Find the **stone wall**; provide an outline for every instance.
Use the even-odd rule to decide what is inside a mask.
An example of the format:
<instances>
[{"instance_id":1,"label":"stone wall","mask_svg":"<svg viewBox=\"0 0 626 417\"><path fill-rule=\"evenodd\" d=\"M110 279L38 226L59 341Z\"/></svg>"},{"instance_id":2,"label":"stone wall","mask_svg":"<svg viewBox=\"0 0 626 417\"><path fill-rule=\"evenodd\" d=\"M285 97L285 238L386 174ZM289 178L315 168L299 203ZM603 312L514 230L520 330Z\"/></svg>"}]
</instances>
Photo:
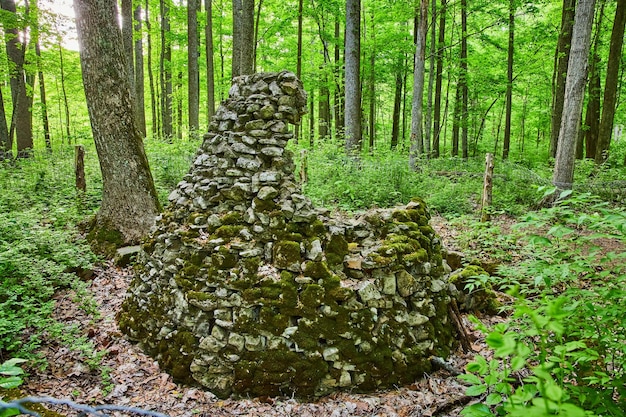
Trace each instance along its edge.
<instances>
[{"instance_id":1,"label":"stone wall","mask_svg":"<svg viewBox=\"0 0 626 417\"><path fill-rule=\"evenodd\" d=\"M178 380L202 385L222 398L232 394L316 397L338 390L368 391L412 382L430 369L430 355L447 356L454 342L454 330L446 312L450 294L444 281L440 244L428 222L430 216L423 202L417 199L400 208L369 211L355 218L332 217L327 211L315 209L294 181L292 153L284 147L292 136L286 123L297 123L305 110L306 97L300 81L289 71L238 77L215 117L188 174L169 196L170 205L158 220L139 257L137 273L118 318L121 330L138 342Z\"/></svg>"}]
</instances>

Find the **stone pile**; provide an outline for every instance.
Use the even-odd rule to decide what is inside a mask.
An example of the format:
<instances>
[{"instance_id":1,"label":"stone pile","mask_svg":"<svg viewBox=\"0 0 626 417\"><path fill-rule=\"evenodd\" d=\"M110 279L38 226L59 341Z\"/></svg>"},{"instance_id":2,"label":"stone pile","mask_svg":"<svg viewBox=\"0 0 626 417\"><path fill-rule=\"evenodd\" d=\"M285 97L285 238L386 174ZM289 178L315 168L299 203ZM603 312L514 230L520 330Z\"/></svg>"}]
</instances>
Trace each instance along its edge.
<instances>
[{"instance_id":1,"label":"stone pile","mask_svg":"<svg viewBox=\"0 0 626 417\"><path fill-rule=\"evenodd\" d=\"M291 395L314 398L340 389L366 391L412 382L430 369L430 356L447 356L454 342L454 331L448 316L449 290L444 282L440 244L428 222L429 216L424 203L416 199L404 207L386 210L371 210L357 218L343 219L315 209L294 181L292 153L284 148L291 136L286 123L296 123L305 111L306 95L299 80L291 72L246 75L235 80L227 101L219 109L189 172L170 195L170 206L157 220L155 228L139 256L137 273L118 318L121 330L138 342L178 380L202 385L220 397L232 395Z\"/></svg>"}]
</instances>

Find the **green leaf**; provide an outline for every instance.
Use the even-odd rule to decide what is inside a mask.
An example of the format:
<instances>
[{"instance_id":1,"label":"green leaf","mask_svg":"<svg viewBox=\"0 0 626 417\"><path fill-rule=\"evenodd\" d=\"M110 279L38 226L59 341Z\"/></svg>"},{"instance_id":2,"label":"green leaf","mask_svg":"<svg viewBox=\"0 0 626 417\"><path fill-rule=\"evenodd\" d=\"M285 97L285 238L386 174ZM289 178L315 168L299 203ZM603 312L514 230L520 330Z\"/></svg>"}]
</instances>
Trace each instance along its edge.
<instances>
[{"instance_id":1,"label":"green leaf","mask_svg":"<svg viewBox=\"0 0 626 417\"><path fill-rule=\"evenodd\" d=\"M23 383L23 379L19 377L15 376L9 376L11 377L4 378L0 378L0 388L5 389L10 389L15 388L19 386Z\"/></svg>"},{"instance_id":2,"label":"green leaf","mask_svg":"<svg viewBox=\"0 0 626 417\"><path fill-rule=\"evenodd\" d=\"M516 371L521 369L525 367L526 362L526 358L518 355L519 356L514 356L511 361L511 366L513 371Z\"/></svg>"},{"instance_id":3,"label":"green leaf","mask_svg":"<svg viewBox=\"0 0 626 417\"><path fill-rule=\"evenodd\" d=\"M485 400L485 404L490 405L494 405L499 404L501 403L503 399L501 395L497 393L492 393L487 396Z\"/></svg>"},{"instance_id":4,"label":"green leaf","mask_svg":"<svg viewBox=\"0 0 626 417\"><path fill-rule=\"evenodd\" d=\"M568 190L563 190L559 195L559 200L565 199L566 198L572 194L572 189L566 189Z\"/></svg>"},{"instance_id":5,"label":"green leaf","mask_svg":"<svg viewBox=\"0 0 626 417\"><path fill-rule=\"evenodd\" d=\"M556 402L558 402L562 399L563 395L563 391L559 386L554 383L549 383L547 384L546 384L544 396L547 398Z\"/></svg>"},{"instance_id":6,"label":"green leaf","mask_svg":"<svg viewBox=\"0 0 626 417\"><path fill-rule=\"evenodd\" d=\"M460 414L467 417L490 417L495 416L486 405L482 404L473 404L470 406L466 407L462 410Z\"/></svg>"},{"instance_id":7,"label":"green leaf","mask_svg":"<svg viewBox=\"0 0 626 417\"><path fill-rule=\"evenodd\" d=\"M462 374L456 377L461 380L462 380L474 385L477 385L482 383L481 379L475 375L471 374Z\"/></svg>"},{"instance_id":8,"label":"green leaf","mask_svg":"<svg viewBox=\"0 0 626 417\"><path fill-rule=\"evenodd\" d=\"M480 384L482 385L474 385L470 387L468 387L465 393L466 395L471 396L477 396L481 395L486 392L488 386Z\"/></svg>"}]
</instances>

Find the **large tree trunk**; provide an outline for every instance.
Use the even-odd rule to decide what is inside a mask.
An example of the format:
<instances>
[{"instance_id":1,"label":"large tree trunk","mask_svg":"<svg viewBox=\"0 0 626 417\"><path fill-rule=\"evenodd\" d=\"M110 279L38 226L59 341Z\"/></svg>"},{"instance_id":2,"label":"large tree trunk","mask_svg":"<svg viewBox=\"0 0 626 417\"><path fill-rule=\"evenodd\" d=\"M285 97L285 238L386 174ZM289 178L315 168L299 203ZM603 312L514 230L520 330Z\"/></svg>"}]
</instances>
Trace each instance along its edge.
<instances>
[{"instance_id":1,"label":"large tree trunk","mask_svg":"<svg viewBox=\"0 0 626 417\"><path fill-rule=\"evenodd\" d=\"M144 71L143 67L144 63L143 56L143 47L142 24L141 17L142 11L141 6L139 3L134 10L135 30L137 34L137 38L134 43L135 69L135 96L137 123L143 138L146 136L145 101L144 84Z\"/></svg>"},{"instance_id":2,"label":"large tree trunk","mask_svg":"<svg viewBox=\"0 0 626 417\"><path fill-rule=\"evenodd\" d=\"M254 0L233 0L233 46L232 69L232 76L235 77L241 75L252 74L254 70Z\"/></svg>"},{"instance_id":3,"label":"large tree trunk","mask_svg":"<svg viewBox=\"0 0 626 417\"><path fill-rule=\"evenodd\" d=\"M132 22L133 16L132 0L121 0L121 13L122 33L123 47L127 68L127 73L129 77L129 81L131 86L131 93L134 93L134 84L135 80L134 71L134 53L133 30L133 26ZM136 107L135 101L133 99L134 107Z\"/></svg>"},{"instance_id":4,"label":"large tree trunk","mask_svg":"<svg viewBox=\"0 0 626 417\"><path fill-rule=\"evenodd\" d=\"M508 39L507 70L506 104L505 125L503 151L502 157L504 160L508 159L510 148L512 109L512 98L513 76L514 46L514 35L515 13L515 7L514 0L509 0L509 16Z\"/></svg>"},{"instance_id":5,"label":"large tree trunk","mask_svg":"<svg viewBox=\"0 0 626 417\"><path fill-rule=\"evenodd\" d=\"M102 203L96 217L96 225L92 237L111 241L110 235L115 235L116 244L136 243L148 233L160 208L140 133L136 127L132 105L130 82L125 63L121 34L117 25L116 3L109 0L75 0L76 21L81 49L81 63L84 87L94 140L99 159L103 182Z\"/></svg>"},{"instance_id":6,"label":"large tree trunk","mask_svg":"<svg viewBox=\"0 0 626 417\"><path fill-rule=\"evenodd\" d=\"M563 0L561 27L556 47L553 81L553 100L551 120L550 156L555 157L557 148L559 133L563 111L563 107L565 90L565 83L570 51L572 36L572 30L574 22L574 16L576 0Z\"/></svg>"},{"instance_id":7,"label":"large tree trunk","mask_svg":"<svg viewBox=\"0 0 626 417\"><path fill-rule=\"evenodd\" d=\"M435 89L433 137L432 146L432 157L437 159L440 155L441 120L441 100L442 92L443 70L443 57L445 38L446 8L446 0L441 0L437 54L436 74Z\"/></svg>"},{"instance_id":8,"label":"large tree trunk","mask_svg":"<svg viewBox=\"0 0 626 417\"><path fill-rule=\"evenodd\" d=\"M187 27L188 43L187 45L188 55L188 121L190 133L194 137L198 135L199 125L199 95L200 91L199 66L199 37L197 16L197 12L200 6L200 0L187 0Z\"/></svg>"},{"instance_id":9,"label":"large tree trunk","mask_svg":"<svg viewBox=\"0 0 626 417\"><path fill-rule=\"evenodd\" d=\"M431 140L433 124L432 125L433 113L433 95L435 80L435 67L437 43L436 18L437 9L436 4L437 0L431 0L431 34L430 45L429 68L429 74L427 92L427 102L425 122L425 151L427 158L430 158L432 154L431 147Z\"/></svg>"},{"instance_id":10,"label":"large tree trunk","mask_svg":"<svg viewBox=\"0 0 626 417\"><path fill-rule=\"evenodd\" d=\"M411 120L411 142L409 156L409 166L411 170L415 170L417 166L417 159L423 154L424 150L423 117L423 94L424 86L425 56L428 4L428 0L420 0L420 14L416 34L414 67L413 78L413 90Z\"/></svg>"},{"instance_id":11,"label":"large tree trunk","mask_svg":"<svg viewBox=\"0 0 626 417\"><path fill-rule=\"evenodd\" d=\"M167 140L171 139L173 135L173 108L172 101L173 97L172 72L172 52L171 41L169 40L170 24L170 10L167 2L170 0L160 0L161 14L161 55L160 64L161 106L162 134Z\"/></svg>"},{"instance_id":12,"label":"large tree trunk","mask_svg":"<svg viewBox=\"0 0 626 417\"><path fill-rule=\"evenodd\" d=\"M595 0L579 0L576 8L574 25L572 33L572 41L566 79L563 113L558 142L555 165L552 183L560 190L572 189L573 182L575 151L583 103L592 25L594 12Z\"/></svg>"},{"instance_id":13,"label":"large tree trunk","mask_svg":"<svg viewBox=\"0 0 626 417\"><path fill-rule=\"evenodd\" d=\"M360 147L362 138L361 115L361 97L360 74L360 0L346 0L346 28L345 51L344 55L345 59L345 108L344 115L345 137L345 145L347 153L353 154L357 152Z\"/></svg>"},{"instance_id":14,"label":"large tree trunk","mask_svg":"<svg viewBox=\"0 0 626 417\"><path fill-rule=\"evenodd\" d=\"M214 56L213 33L212 2L212 0L205 0L206 21L205 30L206 53L207 83L207 126L208 126L215 112L215 93Z\"/></svg>"},{"instance_id":15,"label":"large tree trunk","mask_svg":"<svg viewBox=\"0 0 626 417\"><path fill-rule=\"evenodd\" d=\"M608 157L611 137L616 106L619 76L626 21L626 2L622 0L617 2L617 7L611 37L608 60L601 119L595 157L596 164L602 164Z\"/></svg>"},{"instance_id":16,"label":"large tree trunk","mask_svg":"<svg viewBox=\"0 0 626 417\"><path fill-rule=\"evenodd\" d=\"M28 156L33 147L32 122L32 110L30 106L31 99L29 98L26 75L24 68L24 61L26 45L21 42L18 27L5 26L4 29L9 35L6 42L6 48L7 54L12 66L10 76L10 83L12 94L13 110L9 134L12 139L15 131L17 145L18 157ZM1 0L0 3L1 8L12 15L16 15L16 8L14 0ZM20 20L15 17L16 22Z\"/></svg>"}]
</instances>

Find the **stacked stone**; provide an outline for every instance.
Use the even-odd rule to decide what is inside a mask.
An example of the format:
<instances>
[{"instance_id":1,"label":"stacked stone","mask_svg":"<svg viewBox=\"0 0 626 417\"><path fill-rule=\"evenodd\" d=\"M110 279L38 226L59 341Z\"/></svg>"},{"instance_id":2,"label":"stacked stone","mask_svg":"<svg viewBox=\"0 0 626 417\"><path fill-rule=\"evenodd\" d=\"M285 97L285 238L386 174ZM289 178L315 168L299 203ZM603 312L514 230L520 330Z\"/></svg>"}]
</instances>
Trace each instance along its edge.
<instances>
[{"instance_id":1,"label":"stacked stone","mask_svg":"<svg viewBox=\"0 0 626 417\"><path fill-rule=\"evenodd\" d=\"M313 207L294 182L292 154L284 148L291 136L286 123L296 123L305 110L306 96L299 81L290 71L238 77L229 93L229 99L220 107L188 174L170 196L170 206L159 219L140 256L138 271L119 316L120 329L139 342L178 380L198 383L222 397L233 394L319 396L340 389L367 391L411 382L430 369L430 355L446 356L454 342L453 328L447 317L448 291L442 279L443 267L438 240L428 224L428 212L423 202L416 200L401 208L370 211L355 219L334 218Z\"/></svg>"}]
</instances>

